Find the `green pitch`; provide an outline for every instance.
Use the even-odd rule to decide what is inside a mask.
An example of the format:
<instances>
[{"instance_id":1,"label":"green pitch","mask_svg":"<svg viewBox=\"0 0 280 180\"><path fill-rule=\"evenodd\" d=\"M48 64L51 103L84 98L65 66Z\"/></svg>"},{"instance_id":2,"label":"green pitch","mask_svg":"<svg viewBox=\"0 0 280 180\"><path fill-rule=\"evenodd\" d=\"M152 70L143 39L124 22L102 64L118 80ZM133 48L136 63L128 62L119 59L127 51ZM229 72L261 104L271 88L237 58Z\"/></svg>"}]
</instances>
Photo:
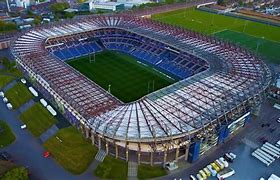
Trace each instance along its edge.
<instances>
[{"instance_id":1,"label":"green pitch","mask_svg":"<svg viewBox=\"0 0 280 180\"><path fill-rule=\"evenodd\" d=\"M82 57L69 61L68 60L68 64L95 82L103 88L103 89L108 90L110 84L110 89L111 93L119 99L124 102L129 102L134 101L142 97L147 94L176 82L177 81L167 77L159 72L155 70L151 67L137 62L134 58L125 54L113 51L105 51L95 55L95 61L90 62L89 56ZM93 56L90 58L93 59Z\"/></svg>"},{"instance_id":2,"label":"green pitch","mask_svg":"<svg viewBox=\"0 0 280 180\"><path fill-rule=\"evenodd\" d=\"M280 28L278 27L255 22L221 15L206 12L194 9L195 8L188 8L190 9L185 9L173 11L165 13L157 14L153 15L152 18L163 22L184 27L198 32L205 33L210 35L214 35L228 41L238 44L247 48L253 51L257 51L257 44L259 44L258 53L263 56L271 62L276 63L280 63L279 57L280 37Z\"/></svg>"},{"instance_id":3,"label":"green pitch","mask_svg":"<svg viewBox=\"0 0 280 180\"><path fill-rule=\"evenodd\" d=\"M152 18L160 21L176 25L178 25L200 32L210 34L225 30L230 30L245 33L257 37L263 37L269 40L280 42L280 28L278 27L255 22L221 15L206 12L194 9L195 8L186 9L178 10L160 14L156 14L152 16Z\"/></svg>"}]
</instances>

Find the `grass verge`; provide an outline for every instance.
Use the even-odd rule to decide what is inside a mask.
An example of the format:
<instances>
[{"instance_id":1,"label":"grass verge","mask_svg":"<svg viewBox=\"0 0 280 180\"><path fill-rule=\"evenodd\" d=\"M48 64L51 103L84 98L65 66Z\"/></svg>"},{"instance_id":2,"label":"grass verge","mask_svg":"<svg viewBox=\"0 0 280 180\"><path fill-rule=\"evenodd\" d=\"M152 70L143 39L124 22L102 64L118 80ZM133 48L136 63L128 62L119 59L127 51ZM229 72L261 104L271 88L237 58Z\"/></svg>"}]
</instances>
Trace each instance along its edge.
<instances>
[{"instance_id":1,"label":"grass verge","mask_svg":"<svg viewBox=\"0 0 280 180\"><path fill-rule=\"evenodd\" d=\"M6 91L5 95L11 103L13 105L13 109L17 109L18 108L22 105L27 102L32 98L32 94L29 91L25 85L19 82L18 83L14 85L11 89L7 90L7 93Z\"/></svg>"},{"instance_id":2,"label":"grass verge","mask_svg":"<svg viewBox=\"0 0 280 180\"><path fill-rule=\"evenodd\" d=\"M165 169L161 167L157 166L153 166L141 164L141 165L138 166L138 178L142 180L143 179L147 179L154 178L162 176L167 175L167 173Z\"/></svg>"},{"instance_id":3,"label":"grass verge","mask_svg":"<svg viewBox=\"0 0 280 180\"><path fill-rule=\"evenodd\" d=\"M44 144L44 146L51 154L58 163L65 169L70 172L74 174L80 174L86 170L92 161L95 156L97 152L97 148L94 147L89 140L85 139L81 133L75 128L73 127L70 127L59 130L56 135L47 140Z\"/></svg>"},{"instance_id":4,"label":"grass verge","mask_svg":"<svg viewBox=\"0 0 280 180\"><path fill-rule=\"evenodd\" d=\"M0 148L2 148L9 145L14 142L16 138L12 131L6 122L0 120Z\"/></svg>"},{"instance_id":5,"label":"grass verge","mask_svg":"<svg viewBox=\"0 0 280 180\"><path fill-rule=\"evenodd\" d=\"M128 163L127 162L122 160L116 159L114 157L106 156L103 162L98 165L94 172L94 175L103 179L113 179L126 180L127 178Z\"/></svg>"},{"instance_id":6,"label":"grass verge","mask_svg":"<svg viewBox=\"0 0 280 180\"><path fill-rule=\"evenodd\" d=\"M31 107L24 112L20 115L20 119L26 124L28 130L36 137L38 137L48 129L54 124L58 122L57 121L56 118L51 115L47 110L47 109L43 107L40 103L37 103Z\"/></svg>"}]
</instances>

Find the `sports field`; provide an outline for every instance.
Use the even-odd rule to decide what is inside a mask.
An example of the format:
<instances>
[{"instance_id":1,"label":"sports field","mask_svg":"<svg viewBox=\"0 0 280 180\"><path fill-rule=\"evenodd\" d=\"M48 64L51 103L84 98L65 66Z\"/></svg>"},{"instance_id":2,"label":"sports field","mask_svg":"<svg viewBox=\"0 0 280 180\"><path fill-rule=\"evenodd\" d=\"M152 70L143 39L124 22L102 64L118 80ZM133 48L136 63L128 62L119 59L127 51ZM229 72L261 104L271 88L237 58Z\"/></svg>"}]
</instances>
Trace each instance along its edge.
<instances>
[{"instance_id":1,"label":"sports field","mask_svg":"<svg viewBox=\"0 0 280 180\"><path fill-rule=\"evenodd\" d=\"M163 22L171 24L176 25L199 32L205 33L211 35L215 35L223 39L242 45L247 48L252 50L256 50L256 46L259 42L259 47L258 52L262 55L266 57L270 62L280 63L278 50L280 46L280 28L278 27L255 22L221 15L206 12L194 9L195 8L189 8L165 13L157 14L153 15L152 18Z\"/></svg>"},{"instance_id":2,"label":"sports field","mask_svg":"<svg viewBox=\"0 0 280 180\"><path fill-rule=\"evenodd\" d=\"M95 55L95 61L89 62L89 56L83 57L69 61L68 64L73 67L106 90L108 90L110 84L110 92L119 99L124 102L129 102L134 101L138 99L147 94L171 84L175 82L175 80L169 78L150 67L146 65L139 63L132 57L128 55L121 53L113 51L105 51Z\"/></svg>"}]
</instances>

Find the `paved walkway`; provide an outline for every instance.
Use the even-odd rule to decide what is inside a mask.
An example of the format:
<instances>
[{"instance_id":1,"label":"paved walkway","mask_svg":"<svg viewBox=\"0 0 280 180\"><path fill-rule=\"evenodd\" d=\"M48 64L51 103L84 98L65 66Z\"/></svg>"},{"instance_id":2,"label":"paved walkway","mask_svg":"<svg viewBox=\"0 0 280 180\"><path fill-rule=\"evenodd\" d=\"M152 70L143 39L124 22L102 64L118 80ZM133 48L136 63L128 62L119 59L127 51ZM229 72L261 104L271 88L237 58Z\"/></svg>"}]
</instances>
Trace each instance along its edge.
<instances>
[{"instance_id":1,"label":"paved walkway","mask_svg":"<svg viewBox=\"0 0 280 180\"><path fill-rule=\"evenodd\" d=\"M36 103L33 101L35 100L31 99L29 101L22 105L21 104L21 108L20 106L16 111L19 115L20 114L24 112Z\"/></svg>"},{"instance_id":2,"label":"paved walkway","mask_svg":"<svg viewBox=\"0 0 280 180\"><path fill-rule=\"evenodd\" d=\"M4 93L5 92L14 86L17 82L17 80L13 80L13 81L9 83L4 87L3 88Z\"/></svg>"},{"instance_id":3,"label":"paved walkway","mask_svg":"<svg viewBox=\"0 0 280 180\"><path fill-rule=\"evenodd\" d=\"M39 137L41 138L39 138L42 143L43 143L51 137L56 134L57 131L59 130L55 124L52 126Z\"/></svg>"},{"instance_id":4,"label":"paved walkway","mask_svg":"<svg viewBox=\"0 0 280 180\"><path fill-rule=\"evenodd\" d=\"M128 177L132 179L137 179L138 164L135 162L129 161L128 164Z\"/></svg>"},{"instance_id":5,"label":"paved walkway","mask_svg":"<svg viewBox=\"0 0 280 180\"><path fill-rule=\"evenodd\" d=\"M104 162L103 161L106 155L106 152L104 150L100 149L99 149L98 153L96 154L95 159L96 160L100 162Z\"/></svg>"}]
</instances>

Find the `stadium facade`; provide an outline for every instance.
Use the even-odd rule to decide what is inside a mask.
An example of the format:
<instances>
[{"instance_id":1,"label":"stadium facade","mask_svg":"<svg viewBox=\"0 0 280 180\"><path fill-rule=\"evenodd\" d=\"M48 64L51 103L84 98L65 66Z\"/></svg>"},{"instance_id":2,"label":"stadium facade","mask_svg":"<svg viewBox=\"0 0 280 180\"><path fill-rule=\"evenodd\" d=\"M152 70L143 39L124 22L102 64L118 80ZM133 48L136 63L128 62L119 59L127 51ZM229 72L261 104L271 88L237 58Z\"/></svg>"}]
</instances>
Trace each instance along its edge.
<instances>
[{"instance_id":1,"label":"stadium facade","mask_svg":"<svg viewBox=\"0 0 280 180\"><path fill-rule=\"evenodd\" d=\"M86 137L91 139L93 144L106 152L118 158L145 163L158 164L183 158L191 162L197 160L203 153L227 139L230 135L250 121L252 112L262 101L263 94L270 82L271 77L269 69L261 60L245 50L214 38L205 36L191 31L143 18L123 15L124 16L90 16L57 24L50 25L29 30L21 34L12 44L12 52L15 57L19 67L35 86L52 104L56 106L69 121L83 131ZM124 103L69 66L64 62L70 59L104 50L105 49L121 51L135 57L138 61L149 65L169 76L180 80L176 83L147 95L134 102Z\"/></svg>"}]
</instances>

